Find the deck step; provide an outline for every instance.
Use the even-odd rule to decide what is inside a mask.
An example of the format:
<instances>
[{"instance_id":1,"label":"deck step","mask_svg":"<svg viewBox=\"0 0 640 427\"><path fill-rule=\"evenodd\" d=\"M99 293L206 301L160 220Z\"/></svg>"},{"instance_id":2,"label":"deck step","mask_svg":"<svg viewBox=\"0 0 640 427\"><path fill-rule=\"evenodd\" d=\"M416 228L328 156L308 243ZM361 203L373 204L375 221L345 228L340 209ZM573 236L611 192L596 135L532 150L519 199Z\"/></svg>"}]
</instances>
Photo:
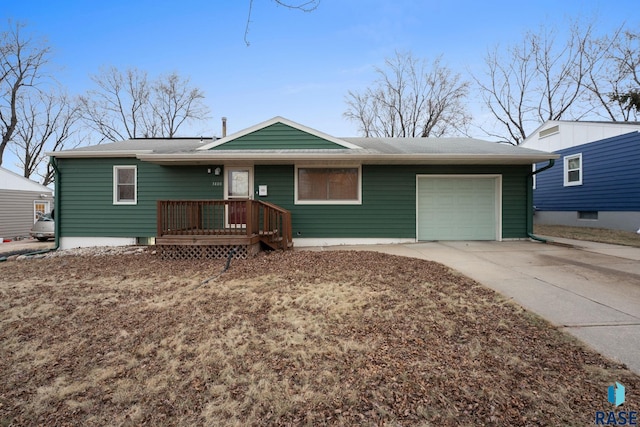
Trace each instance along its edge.
<instances>
[{"instance_id":1,"label":"deck step","mask_svg":"<svg viewBox=\"0 0 640 427\"><path fill-rule=\"evenodd\" d=\"M221 235L169 235L169 236L156 237L156 245L188 245L197 246L220 245L249 245L257 243L261 238L257 235L248 236L244 235L229 235L225 236Z\"/></svg>"},{"instance_id":2,"label":"deck step","mask_svg":"<svg viewBox=\"0 0 640 427\"><path fill-rule=\"evenodd\" d=\"M272 249L276 250L281 249L285 249L283 250L289 249L293 247L293 242L287 242L285 245L283 237L272 237L270 238L261 238L260 241Z\"/></svg>"}]
</instances>

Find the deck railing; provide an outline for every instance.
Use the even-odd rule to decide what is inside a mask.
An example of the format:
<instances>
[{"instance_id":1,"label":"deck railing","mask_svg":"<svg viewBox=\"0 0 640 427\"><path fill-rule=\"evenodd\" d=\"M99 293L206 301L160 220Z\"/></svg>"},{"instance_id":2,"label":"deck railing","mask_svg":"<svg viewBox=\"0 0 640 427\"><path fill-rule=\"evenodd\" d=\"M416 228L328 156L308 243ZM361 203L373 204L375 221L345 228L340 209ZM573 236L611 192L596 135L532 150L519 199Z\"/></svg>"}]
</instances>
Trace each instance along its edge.
<instances>
[{"instance_id":1,"label":"deck railing","mask_svg":"<svg viewBox=\"0 0 640 427\"><path fill-rule=\"evenodd\" d=\"M292 228L291 213L287 210L268 202L261 201L257 201L258 215L258 229L262 236L261 240L268 245L275 249L287 249L293 246L292 233Z\"/></svg>"},{"instance_id":2,"label":"deck railing","mask_svg":"<svg viewBox=\"0 0 640 427\"><path fill-rule=\"evenodd\" d=\"M261 241L274 248L288 249L292 244L291 216L290 212L276 205L264 201L244 200L159 200L157 204L157 237L173 236L260 236Z\"/></svg>"}]
</instances>

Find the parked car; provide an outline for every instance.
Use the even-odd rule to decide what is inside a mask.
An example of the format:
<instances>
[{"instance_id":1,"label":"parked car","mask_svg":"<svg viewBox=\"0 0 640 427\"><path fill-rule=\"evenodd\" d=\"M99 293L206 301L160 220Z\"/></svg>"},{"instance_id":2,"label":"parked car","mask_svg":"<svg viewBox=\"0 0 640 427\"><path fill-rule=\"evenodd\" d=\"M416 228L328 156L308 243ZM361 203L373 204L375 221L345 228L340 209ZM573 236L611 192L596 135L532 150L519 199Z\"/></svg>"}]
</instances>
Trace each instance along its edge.
<instances>
[{"instance_id":1,"label":"parked car","mask_svg":"<svg viewBox=\"0 0 640 427\"><path fill-rule=\"evenodd\" d=\"M37 221L34 224L30 231L30 236L35 238L41 241L46 241L55 238L55 222L53 216L53 212L41 215Z\"/></svg>"}]
</instances>

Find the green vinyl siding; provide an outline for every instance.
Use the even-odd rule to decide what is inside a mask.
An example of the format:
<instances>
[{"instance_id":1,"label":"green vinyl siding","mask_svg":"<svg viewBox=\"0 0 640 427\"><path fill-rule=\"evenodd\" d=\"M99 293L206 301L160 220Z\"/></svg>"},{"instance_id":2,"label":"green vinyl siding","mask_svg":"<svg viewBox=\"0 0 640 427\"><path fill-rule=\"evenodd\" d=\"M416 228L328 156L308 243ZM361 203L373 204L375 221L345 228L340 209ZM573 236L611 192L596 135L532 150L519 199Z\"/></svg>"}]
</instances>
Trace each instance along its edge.
<instances>
[{"instance_id":1,"label":"green vinyl siding","mask_svg":"<svg viewBox=\"0 0 640 427\"><path fill-rule=\"evenodd\" d=\"M60 212L56 214L60 219L60 235L64 237L152 237L156 235L157 200L170 199L223 199L222 176L207 173L208 166L163 166L142 162L128 158L120 159L57 159L61 176ZM137 165L137 205L113 205L113 165Z\"/></svg>"},{"instance_id":2,"label":"green vinyl siding","mask_svg":"<svg viewBox=\"0 0 640 427\"><path fill-rule=\"evenodd\" d=\"M362 165L362 205L295 205L293 192L294 184L294 166L255 166L255 185L268 185L268 197L256 199L272 202L292 211L292 225L294 237L345 237L416 238L416 175L429 174L502 174L502 238L526 238L526 176L531 166L472 166Z\"/></svg>"},{"instance_id":3,"label":"green vinyl siding","mask_svg":"<svg viewBox=\"0 0 640 427\"><path fill-rule=\"evenodd\" d=\"M515 166L503 168L502 191L502 238L527 238L527 176L531 171L531 165Z\"/></svg>"},{"instance_id":4,"label":"green vinyl siding","mask_svg":"<svg viewBox=\"0 0 640 427\"><path fill-rule=\"evenodd\" d=\"M266 150L289 149L344 149L345 147L311 134L302 131L281 123L276 123L248 134L229 141L221 145L212 148L212 150Z\"/></svg>"},{"instance_id":5,"label":"green vinyl siding","mask_svg":"<svg viewBox=\"0 0 640 427\"><path fill-rule=\"evenodd\" d=\"M415 237L415 184L408 186L396 183L393 177L381 175L374 169L365 165L362 169L363 179L362 205L294 205L294 166L255 166L255 185L268 185L269 196L257 200L265 200L281 206L292 212L292 228L294 237ZM402 213L398 208L390 218L388 203L395 203L403 206ZM406 226L413 221L411 227ZM411 206L406 205L411 200Z\"/></svg>"},{"instance_id":6,"label":"green vinyl siding","mask_svg":"<svg viewBox=\"0 0 640 427\"><path fill-rule=\"evenodd\" d=\"M294 205L294 165L254 165L254 199L272 202L291 211L294 237L345 237L416 238L416 175L431 174L502 174L502 238L526 238L526 177L531 165L513 166L476 166L362 165L362 205ZM156 201L168 199L223 199L223 173L219 176L207 173L208 166L162 166L138 161L134 159L63 159L58 159L61 174L60 191L60 235L64 237L151 237L156 235ZM138 199L136 205L113 205L113 165L137 165L137 181ZM257 196L258 185L268 185L268 197Z\"/></svg>"}]
</instances>

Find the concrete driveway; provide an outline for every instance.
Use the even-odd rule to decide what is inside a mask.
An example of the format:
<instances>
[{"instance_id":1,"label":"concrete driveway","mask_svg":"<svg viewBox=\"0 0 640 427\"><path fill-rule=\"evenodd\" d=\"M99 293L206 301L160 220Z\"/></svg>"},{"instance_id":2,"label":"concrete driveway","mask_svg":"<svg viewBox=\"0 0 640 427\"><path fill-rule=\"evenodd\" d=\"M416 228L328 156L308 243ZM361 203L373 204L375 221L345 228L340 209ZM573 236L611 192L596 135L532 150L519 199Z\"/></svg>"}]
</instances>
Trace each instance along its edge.
<instances>
[{"instance_id":1,"label":"concrete driveway","mask_svg":"<svg viewBox=\"0 0 640 427\"><path fill-rule=\"evenodd\" d=\"M603 355L625 364L635 373L640 374L640 249L620 246L556 239L556 242L574 246L570 247L527 241L490 242L431 242L396 245L386 245L326 247L322 250L341 249L369 250L436 261L446 265L503 294L581 340Z\"/></svg>"},{"instance_id":2,"label":"concrete driveway","mask_svg":"<svg viewBox=\"0 0 640 427\"><path fill-rule=\"evenodd\" d=\"M0 243L0 257L9 256L14 254L23 253L34 252L47 249L52 249L55 245L54 241L41 242L35 239L24 239L26 240L12 241L13 242Z\"/></svg>"}]
</instances>

